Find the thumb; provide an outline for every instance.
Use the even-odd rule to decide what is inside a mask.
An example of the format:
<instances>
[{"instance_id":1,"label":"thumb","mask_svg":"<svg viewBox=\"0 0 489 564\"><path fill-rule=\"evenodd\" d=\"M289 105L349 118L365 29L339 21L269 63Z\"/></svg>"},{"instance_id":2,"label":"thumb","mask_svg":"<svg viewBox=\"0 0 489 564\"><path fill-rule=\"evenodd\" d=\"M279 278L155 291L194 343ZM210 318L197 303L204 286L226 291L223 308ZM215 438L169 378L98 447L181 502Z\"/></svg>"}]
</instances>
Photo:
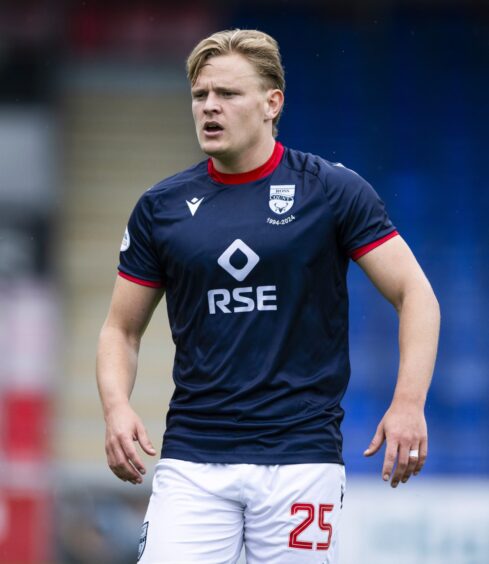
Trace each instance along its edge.
<instances>
[{"instance_id":1,"label":"thumb","mask_svg":"<svg viewBox=\"0 0 489 564\"><path fill-rule=\"evenodd\" d=\"M147 434L146 430L142 424L137 426L137 439L139 442L143 451L150 455L155 455L156 451L153 446Z\"/></svg>"},{"instance_id":2,"label":"thumb","mask_svg":"<svg viewBox=\"0 0 489 564\"><path fill-rule=\"evenodd\" d=\"M385 436L382 425L379 425L373 438L369 446L364 452L364 456L371 456L377 452L380 448L384 442Z\"/></svg>"}]
</instances>

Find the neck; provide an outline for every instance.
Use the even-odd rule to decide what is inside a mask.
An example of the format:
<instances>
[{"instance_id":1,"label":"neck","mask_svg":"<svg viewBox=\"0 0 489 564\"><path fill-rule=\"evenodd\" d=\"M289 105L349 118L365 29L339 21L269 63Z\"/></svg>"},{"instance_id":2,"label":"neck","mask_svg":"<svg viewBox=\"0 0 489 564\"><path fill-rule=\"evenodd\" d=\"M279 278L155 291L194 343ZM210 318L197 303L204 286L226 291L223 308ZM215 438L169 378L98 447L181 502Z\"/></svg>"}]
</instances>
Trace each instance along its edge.
<instances>
[{"instance_id":1,"label":"neck","mask_svg":"<svg viewBox=\"0 0 489 564\"><path fill-rule=\"evenodd\" d=\"M255 144L247 150L242 151L238 154L234 155L219 157L221 156L212 157L213 165L216 171L226 174L239 174L251 171L263 165L271 156L275 147L275 139L271 136L264 139L262 143Z\"/></svg>"}]
</instances>

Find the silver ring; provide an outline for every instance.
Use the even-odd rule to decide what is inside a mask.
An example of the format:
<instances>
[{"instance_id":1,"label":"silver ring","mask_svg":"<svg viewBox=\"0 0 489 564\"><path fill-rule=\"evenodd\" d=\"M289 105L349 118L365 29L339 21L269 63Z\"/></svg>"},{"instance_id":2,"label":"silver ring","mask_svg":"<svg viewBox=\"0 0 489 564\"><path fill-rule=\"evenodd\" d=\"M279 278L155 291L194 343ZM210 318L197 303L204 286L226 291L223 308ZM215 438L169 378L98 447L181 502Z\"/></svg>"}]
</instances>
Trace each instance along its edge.
<instances>
[{"instance_id":1,"label":"silver ring","mask_svg":"<svg viewBox=\"0 0 489 564\"><path fill-rule=\"evenodd\" d=\"M419 451L418 449L414 449L409 451L409 457L412 458L419 458Z\"/></svg>"}]
</instances>

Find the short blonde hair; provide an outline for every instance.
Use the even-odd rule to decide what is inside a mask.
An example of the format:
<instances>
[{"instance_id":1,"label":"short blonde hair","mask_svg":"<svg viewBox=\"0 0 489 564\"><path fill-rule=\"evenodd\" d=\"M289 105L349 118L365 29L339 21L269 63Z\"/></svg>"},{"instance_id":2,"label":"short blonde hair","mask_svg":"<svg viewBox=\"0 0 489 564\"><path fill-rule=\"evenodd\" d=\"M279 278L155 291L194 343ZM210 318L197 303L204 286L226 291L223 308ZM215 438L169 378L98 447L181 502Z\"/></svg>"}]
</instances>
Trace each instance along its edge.
<instances>
[{"instance_id":1,"label":"short blonde hair","mask_svg":"<svg viewBox=\"0 0 489 564\"><path fill-rule=\"evenodd\" d=\"M202 68L211 57L236 53L245 57L254 67L261 78L265 89L273 88L285 92L285 82L284 71L277 41L266 33L256 30L233 29L217 32L199 42L191 52L186 62L187 76L192 86L195 82ZM276 136L278 132L277 126L282 111L273 119L273 135Z\"/></svg>"}]
</instances>

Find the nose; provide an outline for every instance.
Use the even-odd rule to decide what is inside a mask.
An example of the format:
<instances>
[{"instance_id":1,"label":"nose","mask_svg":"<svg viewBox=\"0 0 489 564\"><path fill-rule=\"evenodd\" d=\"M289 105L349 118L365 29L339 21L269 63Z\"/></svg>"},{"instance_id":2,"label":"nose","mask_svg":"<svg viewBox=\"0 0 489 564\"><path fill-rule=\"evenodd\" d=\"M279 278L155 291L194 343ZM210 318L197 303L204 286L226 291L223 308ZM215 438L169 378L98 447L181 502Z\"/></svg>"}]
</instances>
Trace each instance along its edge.
<instances>
[{"instance_id":1,"label":"nose","mask_svg":"<svg viewBox=\"0 0 489 564\"><path fill-rule=\"evenodd\" d=\"M215 93L211 92L210 91L206 97L205 103L203 109L204 113L207 114L217 113L221 110L218 98Z\"/></svg>"}]
</instances>

